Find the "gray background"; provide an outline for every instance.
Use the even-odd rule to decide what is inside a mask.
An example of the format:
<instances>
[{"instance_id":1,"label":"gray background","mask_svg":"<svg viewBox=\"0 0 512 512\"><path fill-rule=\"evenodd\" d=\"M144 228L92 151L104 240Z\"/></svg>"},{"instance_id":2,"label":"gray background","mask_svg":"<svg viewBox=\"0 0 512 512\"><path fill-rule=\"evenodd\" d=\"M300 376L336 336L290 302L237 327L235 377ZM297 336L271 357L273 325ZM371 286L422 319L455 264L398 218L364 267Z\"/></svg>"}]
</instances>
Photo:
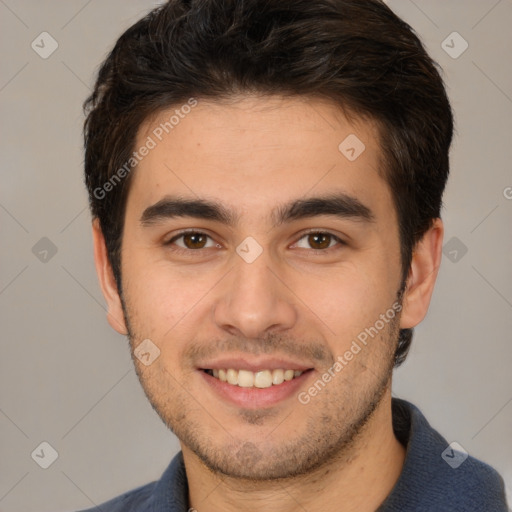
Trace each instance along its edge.
<instances>
[{"instance_id":1,"label":"gray background","mask_svg":"<svg viewBox=\"0 0 512 512\"><path fill-rule=\"evenodd\" d=\"M73 510L97 504L128 489L158 478L179 446L146 401L131 365L126 340L109 328L94 269L89 216L82 178L81 103L89 92L97 67L121 32L157 3L139 0L77 1L0 0L0 34L2 45L0 84L2 127L0 217L2 233L0 279L1 342L0 375L0 510L4 512ZM457 119L457 134L452 153L452 172L445 198L446 249L429 316L417 330L410 357L395 377L394 394L415 402L440 433L499 470L512 494L512 263L512 146L512 0L390 0L389 5L416 29L443 70ZM45 60L30 45L45 30L58 42L58 49ZM442 49L442 42L456 30L470 45L457 59ZM60 455L48 469L42 469L35 461L49 460L49 451L38 458L30 454L46 440ZM461 50L462 40L447 38L452 54ZM50 48L49 39L45 39L44 52Z\"/></svg>"}]
</instances>

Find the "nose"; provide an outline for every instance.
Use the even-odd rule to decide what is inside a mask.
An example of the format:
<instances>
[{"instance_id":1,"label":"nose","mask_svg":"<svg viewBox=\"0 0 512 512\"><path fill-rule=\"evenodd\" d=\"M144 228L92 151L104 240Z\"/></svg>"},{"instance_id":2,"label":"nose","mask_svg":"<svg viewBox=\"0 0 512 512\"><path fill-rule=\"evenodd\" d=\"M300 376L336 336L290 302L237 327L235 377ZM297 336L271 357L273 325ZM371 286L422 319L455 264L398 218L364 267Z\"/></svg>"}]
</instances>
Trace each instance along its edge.
<instances>
[{"instance_id":1,"label":"nose","mask_svg":"<svg viewBox=\"0 0 512 512\"><path fill-rule=\"evenodd\" d=\"M278 270L273 269L270 259L265 251L254 261L249 263L235 254L234 259L235 268L220 282L221 286L216 288L217 295L214 307L214 319L218 327L234 335L249 338L261 338L270 331L277 332L285 331L293 327L297 320L297 312L294 303L294 294L286 283L286 277L279 274Z\"/></svg>"}]
</instances>

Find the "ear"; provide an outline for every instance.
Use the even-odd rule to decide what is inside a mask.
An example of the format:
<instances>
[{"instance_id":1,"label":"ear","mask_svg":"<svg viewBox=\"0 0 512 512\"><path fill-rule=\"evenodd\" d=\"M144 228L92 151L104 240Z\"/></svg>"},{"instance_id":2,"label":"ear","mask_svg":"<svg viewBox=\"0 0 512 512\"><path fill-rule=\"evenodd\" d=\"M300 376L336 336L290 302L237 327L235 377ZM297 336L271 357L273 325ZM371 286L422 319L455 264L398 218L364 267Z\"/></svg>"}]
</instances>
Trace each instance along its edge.
<instances>
[{"instance_id":1,"label":"ear","mask_svg":"<svg viewBox=\"0 0 512 512\"><path fill-rule=\"evenodd\" d=\"M426 232L422 238L416 245L414 249L405 292L404 291L403 307L401 315L400 328L412 328L419 324L425 317L429 306L442 257L442 246L444 231L444 227L440 218L437 218L430 229Z\"/></svg>"},{"instance_id":2,"label":"ear","mask_svg":"<svg viewBox=\"0 0 512 512\"><path fill-rule=\"evenodd\" d=\"M107 304L107 319L110 325L119 333L125 335L129 332L126 326L122 305L117 286L108 255L104 237L98 219L94 219L92 225L95 266L102 292Z\"/></svg>"}]
</instances>

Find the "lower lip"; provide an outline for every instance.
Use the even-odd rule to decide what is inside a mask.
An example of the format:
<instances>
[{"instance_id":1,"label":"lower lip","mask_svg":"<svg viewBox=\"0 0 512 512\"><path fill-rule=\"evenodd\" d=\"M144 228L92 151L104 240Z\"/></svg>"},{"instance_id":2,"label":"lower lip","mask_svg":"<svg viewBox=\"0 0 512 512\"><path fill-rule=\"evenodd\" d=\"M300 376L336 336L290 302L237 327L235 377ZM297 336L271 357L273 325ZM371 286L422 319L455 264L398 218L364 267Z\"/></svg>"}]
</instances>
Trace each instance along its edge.
<instances>
[{"instance_id":1,"label":"lower lip","mask_svg":"<svg viewBox=\"0 0 512 512\"><path fill-rule=\"evenodd\" d=\"M295 377L291 380L278 385L273 385L267 388L246 388L220 381L218 378L212 376L201 370L198 370L207 384L213 389L213 391L223 399L239 407L247 409L255 409L273 406L284 400L296 395L300 388L314 371L308 370L298 377Z\"/></svg>"}]
</instances>

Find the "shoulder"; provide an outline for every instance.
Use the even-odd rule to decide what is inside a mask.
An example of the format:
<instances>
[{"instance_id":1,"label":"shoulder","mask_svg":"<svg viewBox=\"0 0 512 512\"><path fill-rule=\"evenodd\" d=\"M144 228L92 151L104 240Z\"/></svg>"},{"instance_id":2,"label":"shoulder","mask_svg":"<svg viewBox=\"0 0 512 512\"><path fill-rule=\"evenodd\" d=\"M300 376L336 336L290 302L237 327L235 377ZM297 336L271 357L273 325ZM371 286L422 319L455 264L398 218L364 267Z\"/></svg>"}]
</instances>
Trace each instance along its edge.
<instances>
[{"instance_id":1,"label":"shoulder","mask_svg":"<svg viewBox=\"0 0 512 512\"><path fill-rule=\"evenodd\" d=\"M443 464L438 466L431 484L432 489L441 490L439 503L445 507L443 510L474 512L485 510L496 512L507 512L504 484L503 480L495 469L481 461L463 452L447 447L444 452ZM451 466L445 461L452 461L456 460L455 465Z\"/></svg>"},{"instance_id":2,"label":"shoulder","mask_svg":"<svg viewBox=\"0 0 512 512\"><path fill-rule=\"evenodd\" d=\"M507 512L503 479L493 468L466 453L462 447L455 443L448 443L428 422L418 408L406 401L393 399L393 424L397 438L406 446L406 457L400 478L380 510L382 512L395 510L467 512L487 510L494 512Z\"/></svg>"}]
</instances>

